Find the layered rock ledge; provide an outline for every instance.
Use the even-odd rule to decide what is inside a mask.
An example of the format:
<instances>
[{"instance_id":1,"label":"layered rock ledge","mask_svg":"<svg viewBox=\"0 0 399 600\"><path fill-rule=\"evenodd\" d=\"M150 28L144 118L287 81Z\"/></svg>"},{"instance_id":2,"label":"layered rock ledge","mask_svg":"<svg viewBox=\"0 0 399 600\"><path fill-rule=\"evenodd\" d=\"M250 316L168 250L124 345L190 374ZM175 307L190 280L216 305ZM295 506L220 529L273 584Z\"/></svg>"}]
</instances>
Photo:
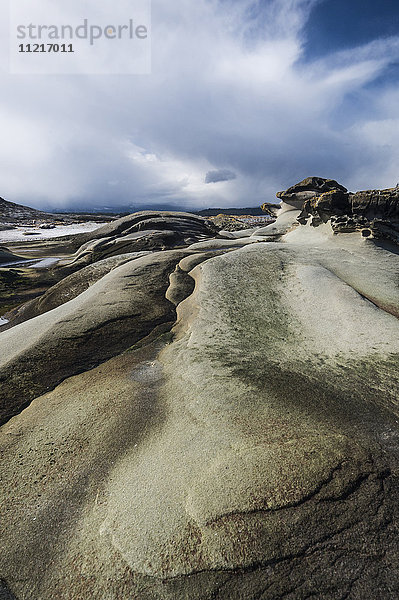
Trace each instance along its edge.
<instances>
[{"instance_id":1,"label":"layered rock ledge","mask_svg":"<svg viewBox=\"0 0 399 600\"><path fill-rule=\"evenodd\" d=\"M312 177L304 180L286 191L278 194L282 201L302 210L297 220L302 224L308 222L315 227L323 223L330 222L334 232L339 233L360 231L364 237L372 236L377 239L386 239L399 243L399 185L391 189L361 191L354 193L350 193L342 186L333 180L325 180L321 178Z\"/></svg>"}]
</instances>

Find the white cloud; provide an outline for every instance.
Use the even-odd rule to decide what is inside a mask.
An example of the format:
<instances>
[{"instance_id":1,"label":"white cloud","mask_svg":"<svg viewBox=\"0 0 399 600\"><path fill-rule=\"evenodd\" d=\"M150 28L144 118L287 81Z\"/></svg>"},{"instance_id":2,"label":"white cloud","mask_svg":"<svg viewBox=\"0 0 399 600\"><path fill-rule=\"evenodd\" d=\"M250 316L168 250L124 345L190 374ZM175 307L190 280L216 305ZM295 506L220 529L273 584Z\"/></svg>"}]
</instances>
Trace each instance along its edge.
<instances>
[{"instance_id":1,"label":"white cloud","mask_svg":"<svg viewBox=\"0 0 399 600\"><path fill-rule=\"evenodd\" d=\"M399 158L395 143L399 113L398 90L393 86L380 89L378 93L367 88L399 55L399 37L374 41L361 47L331 55L310 64L301 63L305 25L314 0L275 0L268 2L217 0L153 0L153 74L148 76L48 76L12 76L2 72L0 106L1 148L0 197L38 205L81 203L100 205L167 203L190 207L216 205L256 205L266 200L273 201L275 192L310 174L332 177L352 188L394 185L399 177L394 172ZM207 171L227 169L237 174L237 179L211 186L204 183ZM351 112L349 94L365 102L366 110ZM80 1L70 0L69 7L80 6Z\"/></svg>"}]
</instances>

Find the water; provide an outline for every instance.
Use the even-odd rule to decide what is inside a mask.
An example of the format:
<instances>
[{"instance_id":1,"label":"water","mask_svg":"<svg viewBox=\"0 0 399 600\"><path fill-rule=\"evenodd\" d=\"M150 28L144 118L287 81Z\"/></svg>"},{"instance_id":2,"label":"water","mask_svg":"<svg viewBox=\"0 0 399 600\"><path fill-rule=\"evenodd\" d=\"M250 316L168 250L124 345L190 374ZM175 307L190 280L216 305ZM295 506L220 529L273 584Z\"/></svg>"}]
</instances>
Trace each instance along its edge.
<instances>
[{"instance_id":1,"label":"water","mask_svg":"<svg viewBox=\"0 0 399 600\"><path fill-rule=\"evenodd\" d=\"M56 264L61 259L52 257L48 257L40 260L38 262L34 262L34 264L29 265L31 269L32 268L39 269L43 268L47 268Z\"/></svg>"},{"instance_id":2,"label":"water","mask_svg":"<svg viewBox=\"0 0 399 600\"><path fill-rule=\"evenodd\" d=\"M16 268L20 267L27 268L33 268L38 269L47 268L54 265L59 262L60 258L51 257L47 257L39 260L37 259L26 259L22 261L17 261L5 263L0 264L0 268Z\"/></svg>"}]
</instances>

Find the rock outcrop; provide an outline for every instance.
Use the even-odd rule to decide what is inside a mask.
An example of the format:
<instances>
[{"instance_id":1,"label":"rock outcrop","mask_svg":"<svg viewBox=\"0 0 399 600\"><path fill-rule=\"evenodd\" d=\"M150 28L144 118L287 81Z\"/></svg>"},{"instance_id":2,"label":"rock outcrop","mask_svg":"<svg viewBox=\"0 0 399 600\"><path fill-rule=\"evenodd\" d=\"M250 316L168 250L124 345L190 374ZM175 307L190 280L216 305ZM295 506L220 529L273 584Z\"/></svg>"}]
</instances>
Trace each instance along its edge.
<instances>
[{"instance_id":1,"label":"rock outcrop","mask_svg":"<svg viewBox=\"0 0 399 600\"><path fill-rule=\"evenodd\" d=\"M304 202L321 194L334 190L346 193L347 189L340 185L334 180L317 177L309 177L293 186L292 186L285 191L279 192L275 195L284 202L293 206L296 208L302 208Z\"/></svg>"},{"instance_id":2,"label":"rock outcrop","mask_svg":"<svg viewBox=\"0 0 399 600\"><path fill-rule=\"evenodd\" d=\"M125 350L147 335L155 328L174 319L173 306L164 297L169 284L169 275L178 260L184 257L184 253L172 251L152 254L138 258L134 257L112 270L74 298L45 313L18 325L1 334L1 342L7 350L2 353L0 360L0 420L4 421L17 412L33 398L52 388L67 377L88 369ZM31 370L26 365L35 365Z\"/></svg>"},{"instance_id":3,"label":"rock outcrop","mask_svg":"<svg viewBox=\"0 0 399 600\"><path fill-rule=\"evenodd\" d=\"M74 273L62 279L45 292L36 298L24 303L7 313L8 324L2 327L2 331L54 309L77 297L111 271L125 263L149 254L151 252L139 252L135 254L130 253L108 258L82 268Z\"/></svg>"},{"instance_id":4,"label":"rock outcrop","mask_svg":"<svg viewBox=\"0 0 399 600\"><path fill-rule=\"evenodd\" d=\"M334 232L340 233L360 231L364 237L372 236L378 239L387 239L395 243L399 243L399 190L398 186L390 189L361 191L354 193L350 193L342 186L335 181L316 177L306 179L285 191L276 195L283 200L280 208L303 209L297 219L302 225L307 223L316 227L322 223L330 222Z\"/></svg>"},{"instance_id":5,"label":"rock outcrop","mask_svg":"<svg viewBox=\"0 0 399 600\"><path fill-rule=\"evenodd\" d=\"M94 231L86 234L82 234L82 239L84 235L88 241L111 238L115 236L123 236L147 230L160 231L173 231L182 237L191 238L201 235L209 235L214 234L218 231L207 219L190 213L178 212L163 212L146 210L134 213L109 223Z\"/></svg>"},{"instance_id":6,"label":"rock outcrop","mask_svg":"<svg viewBox=\"0 0 399 600\"><path fill-rule=\"evenodd\" d=\"M0 333L1 452L0 527L0 594L19 600L83 600L91 598L157 600L303 600L310 598L395 600L398 596L399 390L399 254L385 238L363 237L357 229L335 236L331 222L347 214L346 190L331 180L310 178L286 193L276 222L268 226L215 238L206 222L184 215L134 215L95 234L86 244L104 243L104 247L86 246L73 259L76 270L39 298L17 310L12 328ZM163 250L136 247L129 235L176 232ZM388 220L388 209L370 203L362 216L368 220ZM305 203L307 211L303 226L297 220ZM87 264L79 258L90 254Z\"/></svg>"},{"instance_id":7,"label":"rock outcrop","mask_svg":"<svg viewBox=\"0 0 399 600\"><path fill-rule=\"evenodd\" d=\"M272 217L276 217L277 212L280 208L280 205L275 203L263 203L261 206L262 211L266 214Z\"/></svg>"},{"instance_id":8,"label":"rock outcrop","mask_svg":"<svg viewBox=\"0 0 399 600\"><path fill-rule=\"evenodd\" d=\"M210 237L214 237L218 230L211 222L199 216L181 212L173 212L141 211L109 223L92 232L76 236L79 246L73 258L64 262L67 271L79 269L84 266L109 257L132 252L162 250L185 246Z\"/></svg>"},{"instance_id":9,"label":"rock outcrop","mask_svg":"<svg viewBox=\"0 0 399 600\"><path fill-rule=\"evenodd\" d=\"M17 256L8 250L9 249L3 246L0 246L0 267L5 264L9 264L11 263L20 261L22 259L18 256Z\"/></svg>"}]
</instances>

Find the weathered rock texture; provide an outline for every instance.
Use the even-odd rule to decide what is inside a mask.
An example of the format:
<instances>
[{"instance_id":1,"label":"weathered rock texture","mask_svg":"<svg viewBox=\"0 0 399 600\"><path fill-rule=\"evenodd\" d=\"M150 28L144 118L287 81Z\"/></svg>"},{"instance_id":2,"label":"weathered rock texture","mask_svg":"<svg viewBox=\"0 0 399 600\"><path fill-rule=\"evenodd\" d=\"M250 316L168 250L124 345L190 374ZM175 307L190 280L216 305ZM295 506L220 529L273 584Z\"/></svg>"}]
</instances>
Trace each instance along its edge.
<instances>
[{"instance_id":1,"label":"weathered rock texture","mask_svg":"<svg viewBox=\"0 0 399 600\"><path fill-rule=\"evenodd\" d=\"M29 309L33 317L0 334L4 419L16 414L0 429L1 473L0 589L20 600L83 600L87 598L158 600L303 600L307 599L396 600L399 594L398 558L399 392L399 256L384 243L364 238L357 232L334 236L329 221L316 227L294 225L300 210L288 204L274 224L242 238L197 241L186 248L104 259L70 276Z\"/></svg>"},{"instance_id":2,"label":"weathered rock texture","mask_svg":"<svg viewBox=\"0 0 399 600\"><path fill-rule=\"evenodd\" d=\"M1 353L0 364L0 417L2 421L17 412L33 398L54 386L67 377L88 369L128 348L151 332L156 326L174 320L174 312L172 304L164 298L169 282L169 275L178 260L184 257L184 253L172 251L154 254L131 260L112 270L86 290L73 299L44 314L20 324L2 333L0 342L5 350Z\"/></svg>"},{"instance_id":3,"label":"weathered rock texture","mask_svg":"<svg viewBox=\"0 0 399 600\"><path fill-rule=\"evenodd\" d=\"M334 180L317 177L310 177L289 188L285 191L279 192L275 195L285 203L290 204L296 208L301 208L305 201L321 194L335 190L346 193L347 189L340 185Z\"/></svg>"},{"instance_id":4,"label":"weathered rock texture","mask_svg":"<svg viewBox=\"0 0 399 600\"><path fill-rule=\"evenodd\" d=\"M334 232L339 233L361 231L364 237L372 236L378 239L386 239L396 243L399 243L399 187L382 190L372 190L350 193L342 186L335 181L312 177L305 180L283 192L276 194L285 202L296 208L303 208L297 220L302 224L309 223L315 227L330 220Z\"/></svg>"},{"instance_id":5,"label":"weathered rock texture","mask_svg":"<svg viewBox=\"0 0 399 600\"><path fill-rule=\"evenodd\" d=\"M168 248L183 247L200 240L214 236L218 230L213 224L202 217L182 212L171 212L141 211L114 221L92 232L78 235L72 244L79 244L74 257L64 262L65 272L77 270L84 266L109 257L131 252L163 250Z\"/></svg>"},{"instance_id":6,"label":"weathered rock texture","mask_svg":"<svg viewBox=\"0 0 399 600\"><path fill-rule=\"evenodd\" d=\"M280 207L279 204L271 203L265 203L261 205L261 207L262 211L268 215L272 217L275 217Z\"/></svg>"},{"instance_id":7,"label":"weathered rock texture","mask_svg":"<svg viewBox=\"0 0 399 600\"><path fill-rule=\"evenodd\" d=\"M49 311L75 298L94 284L111 271L123 264L137 258L150 254L150 252L139 252L135 254L130 253L104 259L82 268L76 272L70 275L65 277L44 293L36 298L17 307L6 314L9 324L3 327L2 331Z\"/></svg>"}]
</instances>

